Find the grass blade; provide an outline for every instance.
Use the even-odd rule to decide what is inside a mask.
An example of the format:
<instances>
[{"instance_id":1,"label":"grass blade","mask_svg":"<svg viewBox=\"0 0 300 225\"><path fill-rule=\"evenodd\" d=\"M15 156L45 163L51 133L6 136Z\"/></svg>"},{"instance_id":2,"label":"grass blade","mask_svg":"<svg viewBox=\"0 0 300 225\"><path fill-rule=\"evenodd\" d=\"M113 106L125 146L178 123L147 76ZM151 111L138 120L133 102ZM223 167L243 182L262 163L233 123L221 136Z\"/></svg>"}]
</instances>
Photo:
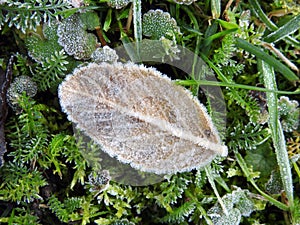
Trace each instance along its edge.
<instances>
[{"instance_id":1,"label":"grass blade","mask_svg":"<svg viewBox=\"0 0 300 225\"><path fill-rule=\"evenodd\" d=\"M251 4L254 14L265 24L268 29L272 31L276 31L278 28L267 16L263 11L260 6L257 0L249 0L250 5ZM289 43L299 47L300 45L299 41L291 37L288 36L284 39Z\"/></svg>"},{"instance_id":2,"label":"grass blade","mask_svg":"<svg viewBox=\"0 0 300 225\"><path fill-rule=\"evenodd\" d=\"M280 72L284 77L290 81L297 81L299 80L298 76L293 73L289 68L279 61L273 57L269 55L259 48L242 39L238 38L236 43L237 47L241 48L249 52L254 55L258 58L264 61L271 66L275 68L274 69Z\"/></svg>"},{"instance_id":3,"label":"grass blade","mask_svg":"<svg viewBox=\"0 0 300 225\"><path fill-rule=\"evenodd\" d=\"M278 164L280 171L281 177L285 192L289 202L290 207L293 208L294 197L293 196L293 183L292 179L291 168L289 160L284 136L282 128L279 120L278 111L278 102L277 95L271 92L267 92L267 102L269 114L269 126L271 130L271 134L273 141L277 159ZM267 89L277 90L277 88L274 71L272 67L262 60L258 60L258 64L259 70L263 76L264 80L264 84Z\"/></svg>"},{"instance_id":4,"label":"grass blade","mask_svg":"<svg viewBox=\"0 0 300 225\"><path fill-rule=\"evenodd\" d=\"M300 26L300 15L297 16L293 18L288 22L275 31L271 33L263 39L265 40L263 41L269 42L267 43L276 42L284 38L290 34L291 34L298 30Z\"/></svg>"},{"instance_id":5,"label":"grass blade","mask_svg":"<svg viewBox=\"0 0 300 225\"><path fill-rule=\"evenodd\" d=\"M214 19L218 19L220 17L221 11L221 1L219 0L211 0L211 6L212 18Z\"/></svg>"}]
</instances>

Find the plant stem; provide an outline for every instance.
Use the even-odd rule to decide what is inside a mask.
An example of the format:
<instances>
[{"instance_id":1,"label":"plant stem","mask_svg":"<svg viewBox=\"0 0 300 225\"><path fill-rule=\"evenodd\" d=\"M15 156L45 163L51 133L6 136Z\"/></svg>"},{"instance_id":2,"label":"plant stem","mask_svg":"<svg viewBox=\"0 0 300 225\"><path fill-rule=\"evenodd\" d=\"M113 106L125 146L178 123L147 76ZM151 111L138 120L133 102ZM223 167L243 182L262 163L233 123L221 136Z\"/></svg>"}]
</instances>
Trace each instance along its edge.
<instances>
[{"instance_id":1,"label":"plant stem","mask_svg":"<svg viewBox=\"0 0 300 225\"><path fill-rule=\"evenodd\" d=\"M269 201L274 205L281 209L286 211L289 210L289 207L273 198L265 193L257 186L255 182L251 176L246 163L238 151L234 149L234 153L238 163L242 170L245 175L246 175L247 179L261 195Z\"/></svg>"},{"instance_id":2,"label":"plant stem","mask_svg":"<svg viewBox=\"0 0 300 225\"><path fill-rule=\"evenodd\" d=\"M214 182L213 175L211 169L211 167L210 166L206 166L205 169L206 174L209 182L212 187L213 190L223 211L225 215L228 215L228 211L224 203L217 190L216 186Z\"/></svg>"}]
</instances>

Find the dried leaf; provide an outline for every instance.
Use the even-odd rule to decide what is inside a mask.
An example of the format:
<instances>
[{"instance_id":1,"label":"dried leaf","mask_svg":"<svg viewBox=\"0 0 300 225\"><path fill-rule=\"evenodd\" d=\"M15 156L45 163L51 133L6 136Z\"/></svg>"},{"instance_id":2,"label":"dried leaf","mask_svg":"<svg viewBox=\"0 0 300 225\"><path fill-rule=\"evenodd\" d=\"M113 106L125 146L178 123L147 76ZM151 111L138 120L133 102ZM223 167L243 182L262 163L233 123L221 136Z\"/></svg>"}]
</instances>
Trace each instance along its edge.
<instances>
[{"instance_id":1,"label":"dried leaf","mask_svg":"<svg viewBox=\"0 0 300 225\"><path fill-rule=\"evenodd\" d=\"M98 64L90 63L89 65L75 70L73 75L69 75L59 88L59 97L62 108L68 115L68 119L77 124L78 128L95 141L102 146L102 150L124 163L128 163L134 168L147 172L153 172L157 174L169 174L187 171L207 165L218 154L227 156L227 147L222 145L218 134L204 106L197 101L187 90L180 86L175 85L170 79L153 68L148 68L131 63L124 64L118 63L111 64L105 63Z\"/></svg>"}]
</instances>

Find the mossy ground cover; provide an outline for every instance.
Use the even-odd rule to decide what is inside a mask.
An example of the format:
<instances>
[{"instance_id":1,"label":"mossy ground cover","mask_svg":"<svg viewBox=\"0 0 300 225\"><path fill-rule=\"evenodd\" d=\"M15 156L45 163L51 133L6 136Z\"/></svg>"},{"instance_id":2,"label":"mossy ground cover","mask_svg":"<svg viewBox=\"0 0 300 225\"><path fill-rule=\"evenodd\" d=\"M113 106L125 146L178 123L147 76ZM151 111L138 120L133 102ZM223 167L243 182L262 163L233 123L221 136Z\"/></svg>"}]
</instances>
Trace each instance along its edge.
<instances>
[{"instance_id":1,"label":"mossy ground cover","mask_svg":"<svg viewBox=\"0 0 300 225\"><path fill-rule=\"evenodd\" d=\"M299 93L300 5L295 1L256 1L226 1L212 0L203 1L107 0L67 1L57 0L39 1L29 0L21 1L5 0L0 2L0 82L1 86L0 149L0 223L7 224L163 224L300 224L300 176ZM179 45L189 49L204 60L209 68L207 74L214 73L218 81L204 83L191 74L186 74L170 66L155 64L157 68L193 93L207 108L221 134L223 142L228 148L228 157L217 157L208 167L167 176L160 182L145 186L124 185L109 179L106 172L89 164L83 156L81 149L86 144L75 138L72 124L61 110L57 93L58 85L77 67L93 61L113 61L118 57L110 50L133 41L154 40L162 42L163 50L157 57L176 60ZM199 86L203 84L221 87L226 106L226 128L217 126L221 115L212 110L211 96L205 97Z\"/></svg>"}]
</instances>

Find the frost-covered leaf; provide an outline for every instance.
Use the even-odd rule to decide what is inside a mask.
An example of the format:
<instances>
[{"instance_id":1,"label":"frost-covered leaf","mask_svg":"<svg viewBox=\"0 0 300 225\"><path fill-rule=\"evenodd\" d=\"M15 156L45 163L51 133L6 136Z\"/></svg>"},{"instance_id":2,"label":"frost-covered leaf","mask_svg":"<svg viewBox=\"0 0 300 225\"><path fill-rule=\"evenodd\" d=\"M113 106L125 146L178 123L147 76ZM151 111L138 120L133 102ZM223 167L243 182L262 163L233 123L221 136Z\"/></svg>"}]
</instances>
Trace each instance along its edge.
<instances>
[{"instance_id":1,"label":"frost-covered leaf","mask_svg":"<svg viewBox=\"0 0 300 225\"><path fill-rule=\"evenodd\" d=\"M96 195L105 190L108 186L111 178L108 170L103 170L99 171L95 171L89 174L91 175L88 176L88 180L86 183L89 188L89 191L92 192L96 192Z\"/></svg>"},{"instance_id":2,"label":"frost-covered leaf","mask_svg":"<svg viewBox=\"0 0 300 225\"><path fill-rule=\"evenodd\" d=\"M278 110L281 124L284 131L289 132L296 130L299 125L299 121L300 111L299 104L298 102L294 100L290 100L289 98L285 96L281 96L278 102Z\"/></svg>"},{"instance_id":3,"label":"frost-covered leaf","mask_svg":"<svg viewBox=\"0 0 300 225\"><path fill-rule=\"evenodd\" d=\"M222 199L227 210L227 213L224 212L221 207L219 203L216 203L213 207L209 209L207 213L211 218L214 224L223 225L229 225L227 224L234 225L238 225L240 222L242 216L248 217L255 210L255 206L253 201L250 199L248 190L237 189L230 194L227 194L222 197Z\"/></svg>"},{"instance_id":4,"label":"frost-covered leaf","mask_svg":"<svg viewBox=\"0 0 300 225\"><path fill-rule=\"evenodd\" d=\"M133 225L135 224L131 222L126 219L121 219L123 220L114 221L116 222L111 223L111 225Z\"/></svg>"},{"instance_id":5,"label":"frost-covered leaf","mask_svg":"<svg viewBox=\"0 0 300 225\"><path fill-rule=\"evenodd\" d=\"M64 0L64 2L66 2L70 4L75 8L78 8L84 5L86 1L84 0Z\"/></svg>"},{"instance_id":6,"label":"frost-covered leaf","mask_svg":"<svg viewBox=\"0 0 300 225\"><path fill-rule=\"evenodd\" d=\"M175 3L179 4L183 4L188 5L193 4L191 3L198 1L196 0L174 0Z\"/></svg>"},{"instance_id":7,"label":"frost-covered leaf","mask_svg":"<svg viewBox=\"0 0 300 225\"><path fill-rule=\"evenodd\" d=\"M97 63L106 62L112 63L117 62L118 58L119 58L115 50L110 48L111 47L105 46L102 48L98 48L92 53L91 57L93 61Z\"/></svg>"},{"instance_id":8,"label":"frost-covered leaf","mask_svg":"<svg viewBox=\"0 0 300 225\"><path fill-rule=\"evenodd\" d=\"M284 190L280 174L280 172L276 170L273 170L270 177L265 186L267 192L273 194L279 194Z\"/></svg>"},{"instance_id":9,"label":"frost-covered leaf","mask_svg":"<svg viewBox=\"0 0 300 225\"><path fill-rule=\"evenodd\" d=\"M20 111L20 107L18 106L18 102L20 99L23 93L25 93L27 96L32 97L36 95L37 91L37 85L30 77L22 75L23 76L16 77L12 83L11 84L7 92L7 99L8 103L12 109L16 111Z\"/></svg>"},{"instance_id":10,"label":"frost-covered leaf","mask_svg":"<svg viewBox=\"0 0 300 225\"><path fill-rule=\"evenodd\" d=\"M169 13L167 12L163 12L162 10L158 9L156 10L150 10L146 13L143 16L143 34L146 36L152 37L154 39L159 40L162 36L172 39L175 34L176 33L180 33L180 29L177 25L177 23L175 19L171 17Z\"/></svg>"},{"instance_id":11,"label":"frost-covered leaf","mask_svg":"<svg viewBox=\"0 0 300 225\"><path fill-rule=\"evenodd\" d=\"M227 147L222 144L219 136L205 108L182 87L176 85L168 78L153 68L148 68L131 63L116 63L112 64L104 63L99 64L91 63L86 66L79 68L62 83L59 88L59 97L63 111L67 113L69 120L77 124L77 128L83 131L98 144L102 146L102 150L111 156L116 158L124 164L130 164L133 168L146 172L160 174L173 174L177 172L183 172L202 167L210 163L216 155L227 156Z\"/></svg>"},{"instance_id":12,"label":"frost-covered leaf","mask_svg":"<svg viewBox=\"0 0 300 225\"><path fill-rule=\"evenodd\" d=\"M214 212L209 212L209 215L212 219L214 225L239 225L241 220L241 214L239 210L235 208L229 210L227 216L226 214L222 214L221 216L217 214L210 214Z\"/></svg>"},{"instance_id":13,"label":"frost-covered leaf","mask_svg":"<svg viewBox=\"0 0 300 225\"><path fill-rule=\"evenodd\" d=\"M57 33L59 37L58 42L61 46L63 46L65 50L69 55L74 56L75 59L90 59L91 55L96 49L100 44L96 42L98 41L95 35L86 31L86 29L91 29L95 24L92 26L86 24L86 19L83 15L77 14L73 14L73 15L64 20L59 24L58 28ZM87 14L91 14L88 18L94 18L93 21L97 21L98 16L95 13L87 12Z\"/></svg>"}]
</instances>

